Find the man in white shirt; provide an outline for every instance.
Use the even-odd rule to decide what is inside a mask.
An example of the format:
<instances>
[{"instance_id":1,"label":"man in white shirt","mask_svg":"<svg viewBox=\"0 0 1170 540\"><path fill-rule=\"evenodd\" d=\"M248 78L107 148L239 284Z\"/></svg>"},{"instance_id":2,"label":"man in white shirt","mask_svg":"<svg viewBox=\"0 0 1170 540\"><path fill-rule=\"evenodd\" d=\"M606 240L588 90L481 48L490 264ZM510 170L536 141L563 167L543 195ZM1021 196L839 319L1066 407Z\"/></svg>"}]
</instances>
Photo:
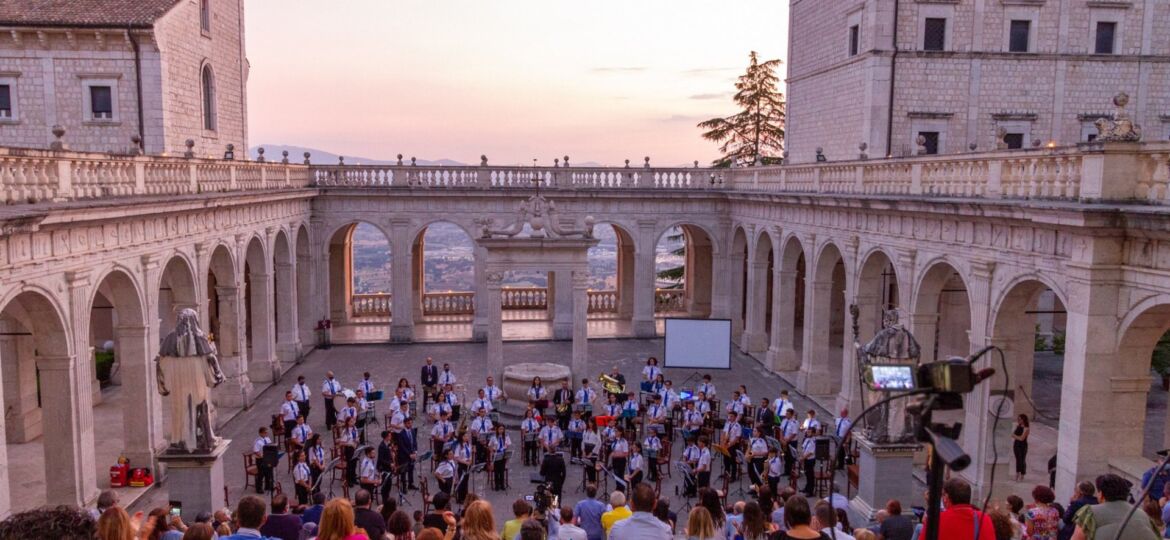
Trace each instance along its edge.
<instances>
[{"instance_id":1,"label":"man in white shirt","mask_svg":"<svg viewBox=\"0 0 1170 540\"><path fill-rule=\"evenodd\" d=\"M849 417L849 412L847 408L842 408L840 412L840 416L834 420L833 433L838 449L846 447L851 436L851 431L852 423ZM845 452L837 450L837 452L835 468L839 470L844 468L845 462Z\"/></svg>"},{"instance_id":2,"label":"man in white shirt","mask_svg":"<svg viewBox=\"0 0 1170 540\"><path fill-rule=\"evenodd\" d=\"M400 433L404 428L405 424L405 420L409 417L408 404L407 402L401 402L396 410L392 413L388 428L392 433Z\"/></svg>"},{"instance_id":3,"label":"man in white shirt","mask_svg":"<svg viewBox=\"0 0 1170 540\"><path fill-rule=\"evenodd\" d=\"M358 386L358 390L361 390L366 397L370 396L376 389L375 385L371 379L371 374L368 372L363 372L363 379Z\"/></svg>"},{"instance_id":4,"label":"man in white shirt","mask_svg":"<svg viewBox=\"0 0 1170 540\"><path fill-rule=\"evenodd\" d=\"M705 435L700 437L698 442L699 454L694 471L697 487L699 489L709 487L712 461L711 451L708 447L708 440Z\"/></svg>"},{"instance_id":5,"label":"man in white shirt","mask_svg":"<svg viewBox=\"0 0 1170 540\"><path fill-rule=\"evenodd\" d=\"M478 409L478 413L474 420L470 424L470 431L477 437L481 434L486 434L491 433L493 429L493 422L488 418L486 409Z\"/></svg>"},{"instance_id":6,"label":"man in white shirt","mask_svg":"<svg viewBox=\"0 0 1170 540\"><path fill-rule=\"evenodd\" d=\"M299 407L294 400L292 391L286 391L285 396L285 401L281 403L280 413L283 423L285 437L291 434L296 425L296 419L299 415Z\"/></svg>"},{"instance_id":7,"label":"man in white shirt","mask_svg":"<svg viewBox=\"0 0 1170 540\"><path fill-rule=\"evenodd\" d=\"M815 432L819 433L821 428L821 423L816 417L816 411L810 408L807 412L807 416L801 426L802 431L812 430Z\"/></svg>"},{"instance_id":8,"label":"man in white shirt","mask_svg":"<svg viewBox=\"0 0 1170 540\"><path fill-rule=\"evenodd\" d=\"M563 433L557 425L554 417L550 416L546 418L546 426L541 429L539 435L539 439L541 446L546 453L556 452L559 445L563 437Z\"/></svg>"},{"instance_id":9,"label":"man in white shirt","mask_svg":"<svg viewBox=\"0 0 1170 540\"><path fill-rule=\"evenodd\" d=\"M817 502L813 510L813 515L811 523L812 529L820 531L829 537L839 540L855 540L855 537L851 535L843 529L837 521L835 508L824 500Z\"/></svg>"},{"instance_id":10,"label":"man in white shirt","mask_svg":"<svg viewBox=\"0 0 1170 540\"><path fill-rule=\"evenodd\" d=\"M305 383L305 377L302 375L297 377L297 383L291 389L294 395L294 398L300 410L300 415L304 416L307 422L309 416L311 391Z\"/></svg>"},{"instance_id":11,"label":"man in white shirt","mask_svg":"<svg viewBox=\"0 0 1170 540\"><path fill-rule=\"evenodd\" d=\"M715 399L717 391L715 385L711 382L712 378L709 374L704 374L702 380L704 381L698 386L697 391L703 393L707 399Z\"/></svg>"},{"instance_id":12,"label":"man in white shirt","mask_svg":"<svg viewBox=\"0 0 1170 540\"><path fill-rule=\"evenodd\" d=\"M448 363L444 363L442 371L439 373L438 384L441 386L452 385L456 384L456 378L454 374L450 369L450 365Z\"/></svg>"},{"instance_id":13,"label":"man in white shirt","mask_svg":"<svg viewBox=\"0 0 1170 540\"><path fill-rule=\"evenodd\" d=\"M773 409L779 418L786 418L788 410L794 410L794 405L789 396L788 390L781 390L779 397L773 402Z\"/></svg>"},{"instance_id":14,"label":"man in white shirt","mask_svg":"<svg viewBox=\"0 0 1170 540\"><path fill-rule=\"evenodd\" d=\"M431 405L430 413L432 420L436 422L439 421L442 415L449 415L453 412L451 406L443 399L435 400L435 403Z\"/></svg>"},{"instance_id":15,"label":"man in white shirt","mask_svg":"<svg viewBox=\"0 0 1170 540\"><path fill-rule=\"evenodd\" d=\"M781 422L779 426L780 430L782 449L782 455L784 462L784 474L787 475L796 465L795 447L797 438L800 433L799 423L796 419L795 410L790 408Z\"/></svg>"},{"instance_id":16,"label":"man in white shirt","mask_svg":"<svg viewBox=\"0 0 1170 540\"><path fill-rule=\"evenodd\" d=\"M331 430L337 422L337 412L334 403L334 397L342 391L342 387L340 383L335 380L333 372L329 371L326 375L326 378L322 385L321 391L325 406L326 416L326 427Z\"/></svg>"},{"instance_id":17,"label":"man in white shirt","mask_svg":"<svg viewBox=\"0 0 1170 540\"><path fill-rule=\"evenodd\" d=\"M730 480L734 482L739 479L739 469L735 454L736 447L743 434L742 425L738 423L738 416L733 412L728 414L728 418L721 432L721 445L729 451L729 456L724 456L724 470L730 471Z\"/></svg>"},{"instance_id":18,"label":"man in white shirt","mask_svg":"<svg viewBox=\"0 0 1170 540\"><path fill-rule=\"evenodd\" d=\"M269 431L267 427L261 427L258 431L258 436L254 441L252 451L257 470L256 481L256 494L262 494L266 491L273 491L274 482L273 467L266 465L263 458L265 446L273 445L273 441L269 436Z\"/></svg>"},{"instance_id":19,"label":"man in white shirt","mask_svg":"<svg viewBox=\"0 0 1170 540\"><path fill-rule=\"evenodd\" d=\"M590 387L590 382L588 378L582 378L582 387L575 393L575 403L582 406L582 419L586 421L591 417L593 404L597 397L597 392Z\"/></svg>"},{"instance_id":20,"label":"man in white shirt","mask_svg":"<svg viewBox=\"0 0 1170 540\"><path fill-rule=\"evenodd\" d=\"M313 432L310 426L306 424L303 416L298 416L296 420L296 424L289 436L293 440L299 445L303 447L308 438L312 436Z\"/></svg>"},{"instance_id":21,"label":"man in white shirt","mask_svg":"<svg viewBox=\"0 0 1170 540\"><path fill-rule=\"evenodd\" d=\"M679 394L673 389L671 380L666 380L662 389L660 390L659 395L662 400L662 404L668 412L678 407L680 400Z\"/></svg>"},{"instance_id":22,"label":"man in white shirt","mask_svg":"<svg viewBox=\"0 0 1170 540\"><path fill-rule=\"evenodd\" d=\"M486 379L486 384L482 389L486 398L493 403L493 407L497 400L507 401L507 397L503 393L494 383L494 378L489 375Z\"/></svg>"},{"instance_id":23,"label":"man in white shirt","mask_svg":"<svg viewBox=\"0 0 1170 540\"><path fill-rule=\"evenodd\" d=\"M573 509L566 505L559 509L560 524L557 536L555 540L588 540L587 532L573 523L574 517Z\"/></svg>"}]
</instances>

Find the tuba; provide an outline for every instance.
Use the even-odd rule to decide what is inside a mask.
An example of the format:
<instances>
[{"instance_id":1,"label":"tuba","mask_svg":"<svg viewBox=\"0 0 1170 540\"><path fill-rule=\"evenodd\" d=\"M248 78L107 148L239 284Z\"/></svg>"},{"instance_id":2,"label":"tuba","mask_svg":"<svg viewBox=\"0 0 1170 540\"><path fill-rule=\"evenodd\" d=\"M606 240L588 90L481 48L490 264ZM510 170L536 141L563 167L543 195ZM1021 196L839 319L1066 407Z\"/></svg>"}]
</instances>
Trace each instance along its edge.
<instances>
[{"instance_id":1,"label":"tuba","mask_svg":"<svg viewBox=\"0 0 1170 540\"><path fill-rule=\"evenodd\" d=\"M598 381L606 392L612 394L624 394L624 386L619 383L618 380L604 373L599 375Z\"/></svg>"}]
</instances>

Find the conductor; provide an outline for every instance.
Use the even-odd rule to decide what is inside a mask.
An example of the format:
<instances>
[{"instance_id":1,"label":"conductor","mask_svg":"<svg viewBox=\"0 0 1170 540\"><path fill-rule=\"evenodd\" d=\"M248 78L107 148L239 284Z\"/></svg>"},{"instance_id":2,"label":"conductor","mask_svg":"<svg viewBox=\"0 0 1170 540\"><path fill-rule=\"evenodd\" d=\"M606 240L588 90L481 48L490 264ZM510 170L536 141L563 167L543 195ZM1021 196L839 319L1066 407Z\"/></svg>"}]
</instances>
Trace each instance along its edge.
<instances>
[{"instance_id":1,"label":"conductor","mask_svg":"<svg viewBox=\"0 0 1170 540\"><path fill-rule=\"evenodd\" d=\"M560 452L550 452L545 454L544 459L541 465L539 472L550 485L552 493L559 499L562 493L562 488L567 475L566 465L563 457Z\"/></svg>"}]
</instances>

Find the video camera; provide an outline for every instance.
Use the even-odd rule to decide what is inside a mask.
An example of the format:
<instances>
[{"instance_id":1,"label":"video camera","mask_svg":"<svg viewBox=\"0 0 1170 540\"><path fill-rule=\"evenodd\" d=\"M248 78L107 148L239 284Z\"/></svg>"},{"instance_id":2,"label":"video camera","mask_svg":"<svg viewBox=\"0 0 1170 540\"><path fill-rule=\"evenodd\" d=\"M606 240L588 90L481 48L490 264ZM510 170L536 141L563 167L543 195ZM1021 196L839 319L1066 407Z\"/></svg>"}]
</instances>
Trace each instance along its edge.
<instances>
[{"instance_id":1,"label":"video camera","mask_svg":"<svg viewBox=\"0 0 1170 540\"><path fill-rule=\"evenodd\" d=\"M989 369L977 371L973 368L973 364L961 358L953 358L948 360L919 365L915 372L915 366L906 364L868 364L862 376L870 390L886 392L898 392L920 390L928 390L940 393L961 394L971 392L978 383L992 375L995 370Z\"/></svg>"},{"instance_id":2,"label":"video camera","mask_svg":"<svg viewBox=\"0 0 1170 540\"><path fill-rule=\"evenodd\" d=\"M539 475L533 475L530 479L531 483L536 484L534 493L527 498L533 503L534 510L539 513L544 514L550 508L557 508L559 504L557 498L553 493L549 483L545 481L544 477Z\"/></svg>"}]
</instances>

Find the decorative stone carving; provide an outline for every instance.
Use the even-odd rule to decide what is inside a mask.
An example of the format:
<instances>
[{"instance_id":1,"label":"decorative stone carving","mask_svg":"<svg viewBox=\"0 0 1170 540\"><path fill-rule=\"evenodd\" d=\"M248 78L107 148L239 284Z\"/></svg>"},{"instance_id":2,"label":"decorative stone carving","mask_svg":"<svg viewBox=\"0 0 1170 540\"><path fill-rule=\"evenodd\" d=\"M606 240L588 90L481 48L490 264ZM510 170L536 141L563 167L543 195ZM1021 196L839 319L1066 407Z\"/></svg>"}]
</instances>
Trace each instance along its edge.
<instances>
[{"instance_id":1,"label":"decorative stone carving","mask_svg":"<svg viewBox=\"0 0 1170 540\"><path fill-rule=\"evenodd\" d=\"M1129 101L1128 93L1122 92L1114 97L1113 101L1115 108L1111 119L1101 118L1093 122L1098 131L1097 142L1139 142L1141 138L1141 126L1134 123L1129 114L1125 109Z\"/></svg>"},{"instance_id":2,"label":"decorative stone carving","mask_svg":"<svg viewBox=\"0 0 1170 540\"><path fill-rule=\"evenodd\" d=\"M210 389L222 383L226 379L219 366L216 349L199 327L197 314L193 309L185 308L178 315L175 329L163 339L155 366L158 391L161 395L166 396L171 418L167 439L169 444L168 453L208 453L215 449L218 441L212 429Z\"/></svg>"},{"instance_id":3,"label":"decorative stone carving","mask_svg":"<svg viewBox=\"0 0 1170 540\"><path fill-rule=\"evenodd\" d=\"M63 140L66 131L64 127L59 125L54 125L51 130L51 132L56 139L50 143L50 150L55 151L65 151L67 148Z\"/></svg>"},{"instance_id":4,"label":"decorative stone carving","mask_svg":"<svg viewBox=\"0 0 1170 540\"><path fill-rule=\"evenodd\" d=\"M530 238L558 237L567 238L593 238L593 230L595 223L593 216L586 216L583 229L573 229L563 228L557 216L556 204L538 193L528 199L520 202L517 208L517 217L508 227L500 229L491 228L495 221L489 218L476 220L475 223L481 228L481 238L505 237L512 238L522 232L526 224L531 228Z\"/></svg>"}]
</instances>

